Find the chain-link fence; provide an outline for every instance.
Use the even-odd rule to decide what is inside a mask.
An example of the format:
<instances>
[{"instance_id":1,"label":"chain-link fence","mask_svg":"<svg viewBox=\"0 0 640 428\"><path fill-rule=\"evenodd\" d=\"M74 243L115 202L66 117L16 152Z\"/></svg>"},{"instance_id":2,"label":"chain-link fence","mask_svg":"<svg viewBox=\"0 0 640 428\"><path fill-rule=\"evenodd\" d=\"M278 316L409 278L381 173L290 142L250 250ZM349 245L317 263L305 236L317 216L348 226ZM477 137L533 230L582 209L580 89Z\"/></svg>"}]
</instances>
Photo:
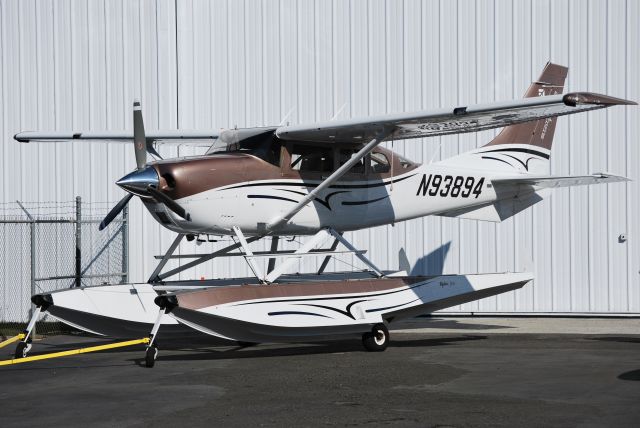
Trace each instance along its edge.
<instances>
[{"instance_id":1,"label":"chain-link fence","mask_svg":"<svg viewBox=\"0 0 640 428\"><path fill-rule=\"evenodd\" d=\"M122 283L128 280L127 248L128 242L128 213L126 208L102 231L98 231L99 224L110 208L108 203L83 203L79 197L75 201L56 203L34 203L20 202L0 204L0 336L10 336L22 330L28 321L33 309L30 299L33 294L80 286L108 283ZM52 334L65 329L45 313L36 326L37 334Z\"/></svg>"}]
</instances>

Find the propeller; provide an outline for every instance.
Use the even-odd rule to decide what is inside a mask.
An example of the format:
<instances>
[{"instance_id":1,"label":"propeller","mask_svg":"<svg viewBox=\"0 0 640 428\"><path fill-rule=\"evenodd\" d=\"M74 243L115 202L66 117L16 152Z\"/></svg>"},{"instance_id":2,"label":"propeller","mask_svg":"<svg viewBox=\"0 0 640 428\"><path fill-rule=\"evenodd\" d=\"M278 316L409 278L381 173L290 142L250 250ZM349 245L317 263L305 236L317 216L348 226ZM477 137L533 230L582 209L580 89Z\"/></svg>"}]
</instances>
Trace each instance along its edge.
<instances>
[{"instance_id":1,"label":"propeller","mask_svg":"<svg viewBox=\"0 0 640 428\"><path fill-rule=\"evenodd\" d=\"M133 193L128 193L125 197L120 200L111 210L102 221L99 226L99 230L101 231L108 226L123 209L128 203L133 196Z\"/></svg>"},{"instance_id":2,"label":"propeller","mask_svg":"<svg viewBox=\"0 0 640 428\"><path fill-rule=\"evenodd\" d=\"M148 150L141 107L139 100L135 100L133 104L133 118L134 132L133 139L137 170L136 170L117 181L116 184L128 192L128 194L116 204L100 223L99 230L103 230L118 216L134 195L145 197L151 197L158 202L163 204L177 215L190 222L190 216L181 206L168 196L162 192L158 190L159 179L155 168L147 166L147 154ZM152 147L151 152L156 154Z\"/></svg>"},{"instance_id":3,"label":"propeller","mask_svg":"<svg viewBox=\"0 0 640 428\"><path fill-rule=\"evenodd\" d=\"M169 209L182 218L188 221L191 220L190 216L183 207L182 207L169 197L152 186L148 184L147 190L157 201L162 203L168 207Z\"/></svg>"},{"instance_id":4,"label":"propeller","mask_svg":"<svg viewBox=\"0 0 640 428\"><path fill-rule=\"evenodd\" d=\"M140 102L139 100L134 100L133 109L134 139L134 146L137 168L139 170L145 169L147 162L147 147L143 119Z\"/></svg>"}]
</instances>

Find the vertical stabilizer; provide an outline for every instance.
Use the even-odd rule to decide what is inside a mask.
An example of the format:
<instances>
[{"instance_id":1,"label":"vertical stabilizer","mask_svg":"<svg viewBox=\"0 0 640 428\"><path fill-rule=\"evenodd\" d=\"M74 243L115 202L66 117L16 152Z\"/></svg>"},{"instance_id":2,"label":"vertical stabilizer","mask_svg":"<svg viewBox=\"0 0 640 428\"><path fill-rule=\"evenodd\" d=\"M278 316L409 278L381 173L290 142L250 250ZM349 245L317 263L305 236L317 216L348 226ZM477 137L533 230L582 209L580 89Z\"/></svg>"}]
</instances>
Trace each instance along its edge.
<instances>
[{"instance_id":1,"label":"vertical stabilizer","mask_svg":"<svg viewBox=\"0 0 640 428\"><path fill-rule=\"evenodd\" d=\"M505 127L496 138L486 145L489 146L509 144L521 144L537 146L550 150L552 145L557 117L553 117L509 126ZM568 68L548 62L538 80L533 82L524 95L525 98L560 94L563 90Z\"/></svg>"}]
</instances>

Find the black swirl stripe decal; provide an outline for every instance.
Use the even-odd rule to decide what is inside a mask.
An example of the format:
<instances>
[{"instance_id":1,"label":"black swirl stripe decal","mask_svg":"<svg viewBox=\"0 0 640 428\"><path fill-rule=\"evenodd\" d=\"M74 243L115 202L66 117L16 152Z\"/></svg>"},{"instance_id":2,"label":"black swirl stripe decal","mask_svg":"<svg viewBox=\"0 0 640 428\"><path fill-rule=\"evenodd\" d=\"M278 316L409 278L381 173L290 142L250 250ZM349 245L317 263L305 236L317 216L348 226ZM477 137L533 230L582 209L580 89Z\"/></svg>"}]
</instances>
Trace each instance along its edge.
<instances>
[{"instance_id":1,"label":"black swirl stripe decal","mask_svg":"<svg viewBox=\"0 0 640 428\"><path fill-rule=\"evenodd\" d=\"M517 152L535 155L548 159L550 158L550 155L540 151L530 149L520 148L501 148L492 150L487 150L477 153L484 153L507 152Z\"/></svg>"},{"instance_id":2,"label":"black swirl stripe decal","mask_svg":"<svg viewBox=\"0 0 640 428\"><path fill-rule=\"evenodd\" d=\"M355 316L351 313L351 309L355 304L360 303L367 301L367 299L363 299L365 300L360 300L352 302L348 305L347 304L346 310L343 310L329 306L312 304L304 304L304 306L308 306L320 308L330 310L339 313L348 317L351 319L355 320Z\"/></svg>"},{"instance_id":3,"label":"black swirl stripe decal","mask_svg":"<svg viewBox=\"0 0 640 428\"><path fill-rule=\"evenodd\" d=\"M528 171L528 165L529 161L537 158L531 157L530 156L527 160L526 158L526 163L514 156L505 154L504 156L506 156L515 160L521 164L522 164L524 168Z\"/></svg>"},{"instance_id":4,"label":"black swirl stripe decal","mask_svg":"<svg viewBox=\"0 0 640 428\"><path fill-rule=\"evenodd\" d=\"M234 189L247 187L266 186L286 186L299 187L314 188L322 183L292 182L263 182L259 183L249 183L226 188L227 189ZM330 188L343 189L354 189L380 187L403 181L416 175L415 173L401 178L382 182L362 184L337 184L329 186Z\"/></svg>"},{"instance_id":5,"label":"black swirl stripe decal","mask_svg":"<svg viewBox=\"0 0 640 428\"><path fill-rule=\"evenodd\" d=\"M290 202L295 203L299 202L298 201L287 198L275 196L267 195L247 195L247 198L252 199L266 199L281 200Z\"/></svg>"},{"instance_id":6,"label":"black swirl stripe decal","mask_svg":"<svg viewBox=\"0 0 640 428\"><path fill-rule=\"evenodd\" d=\"M292 193L297 194L302 196L306 196L309 194L304 192L287 189L275 189L277 190Z\"/></svg>"},{"instance_id":7,"label":"black swirl stripe decal","mask_svg":"<svg viewBox=\"0 0 640 428\"><path fill-rule=\"evenodd\" d=\"M484 159L488 159L497 161L502 162L512 167L514 166L510 163L504 160L497 158L489 156L483 156L480 158Z\"/></svg>"},{"instance_id":8,"label":"black swirl stripe decal","mask_svg":"<svg viewBox=\"0 0 640 428\"><path fill-rule=\"evenodd\" d=\"M322 314L313 313L309 312L295 311L278 311L276 312L269 312L268 315L270 316L291 315L304 315L320 317L329 318L333 318Z\"/></svg>"},{"instance_id":9,"label":"black swirl stripe decal","mask_svg":"<svg viewBox=\"0 0 640 428\"><path fill-rule=\"evenodd\" d=\"M349 295L345 296L323 297L297 298L282 299L276 300L263 301L245 302L235 304L231 306L241 306L257 304L279 303L290 302L318 301L329 300L338 300L358 298L366 298L394 294L396 293L414 289L419 287L431 284L435 280L430 280L426 282L419 283L399 289L392 291L370 294L364 294L355 296Z\"/></svg>"},{"instance_id":10,"label":"black swirl stripe decal","mask_svg":"<svg viewBox=\"0 0 640 428\"><path fill-rule=\"evenodd\" d=\"M346 190L339 191L333 192L327 195L324 200L318 197L317 197L312 201L319 203L329 210L332 211L330 204L330 200L334 195L345 193L350 193ZM293 190L285 189L275 189L277 190L297 194L302 196L306 196L309 194L302 192Z\"/></svg>"}]
</instances>

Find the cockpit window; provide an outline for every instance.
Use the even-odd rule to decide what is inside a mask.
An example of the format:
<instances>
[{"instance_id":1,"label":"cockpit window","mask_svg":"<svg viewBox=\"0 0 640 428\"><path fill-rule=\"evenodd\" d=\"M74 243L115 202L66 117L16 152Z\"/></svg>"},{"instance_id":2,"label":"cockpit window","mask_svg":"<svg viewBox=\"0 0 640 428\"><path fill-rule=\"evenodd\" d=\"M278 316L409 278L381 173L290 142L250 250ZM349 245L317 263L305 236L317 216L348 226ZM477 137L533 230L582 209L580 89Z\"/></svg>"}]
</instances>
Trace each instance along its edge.
<instances>
[{"instance_id":1,"label":"cockpit window","mask_svg":"<svg viewBox=\"0 0 640 428\"><path fill-rule=\"evenodd\" d=\"M290 166L292 170L304 172L328 172L333 171L333 157L332 150L328 148L311 147L300 145L293 145L291 152L291 164Z\"/></svg>"},{"instance_id":2,"label":"cockpit window","mask_svg":"<svg viewBox=\"0 0 640 428\"><path fill-rule=\"evenodd\" d=\"M339 165L341 166L352 158L358 151L357 149L339 149ZM357 162L355 164L348 172L354 174L364 174L365 171L363 158Z\"/></svg>"},{"instance_id":3,"label":"cockpit window","mask_svg":"<svg viewBox=\"0 0 640 428\"><path fill-rule=\"evenodd\" d=\"M386 156L379 152L375 152L370 154L370 173L375 174L386 173L390 171L390 165L388 160Z\"/></svg>"}]
</instances>

